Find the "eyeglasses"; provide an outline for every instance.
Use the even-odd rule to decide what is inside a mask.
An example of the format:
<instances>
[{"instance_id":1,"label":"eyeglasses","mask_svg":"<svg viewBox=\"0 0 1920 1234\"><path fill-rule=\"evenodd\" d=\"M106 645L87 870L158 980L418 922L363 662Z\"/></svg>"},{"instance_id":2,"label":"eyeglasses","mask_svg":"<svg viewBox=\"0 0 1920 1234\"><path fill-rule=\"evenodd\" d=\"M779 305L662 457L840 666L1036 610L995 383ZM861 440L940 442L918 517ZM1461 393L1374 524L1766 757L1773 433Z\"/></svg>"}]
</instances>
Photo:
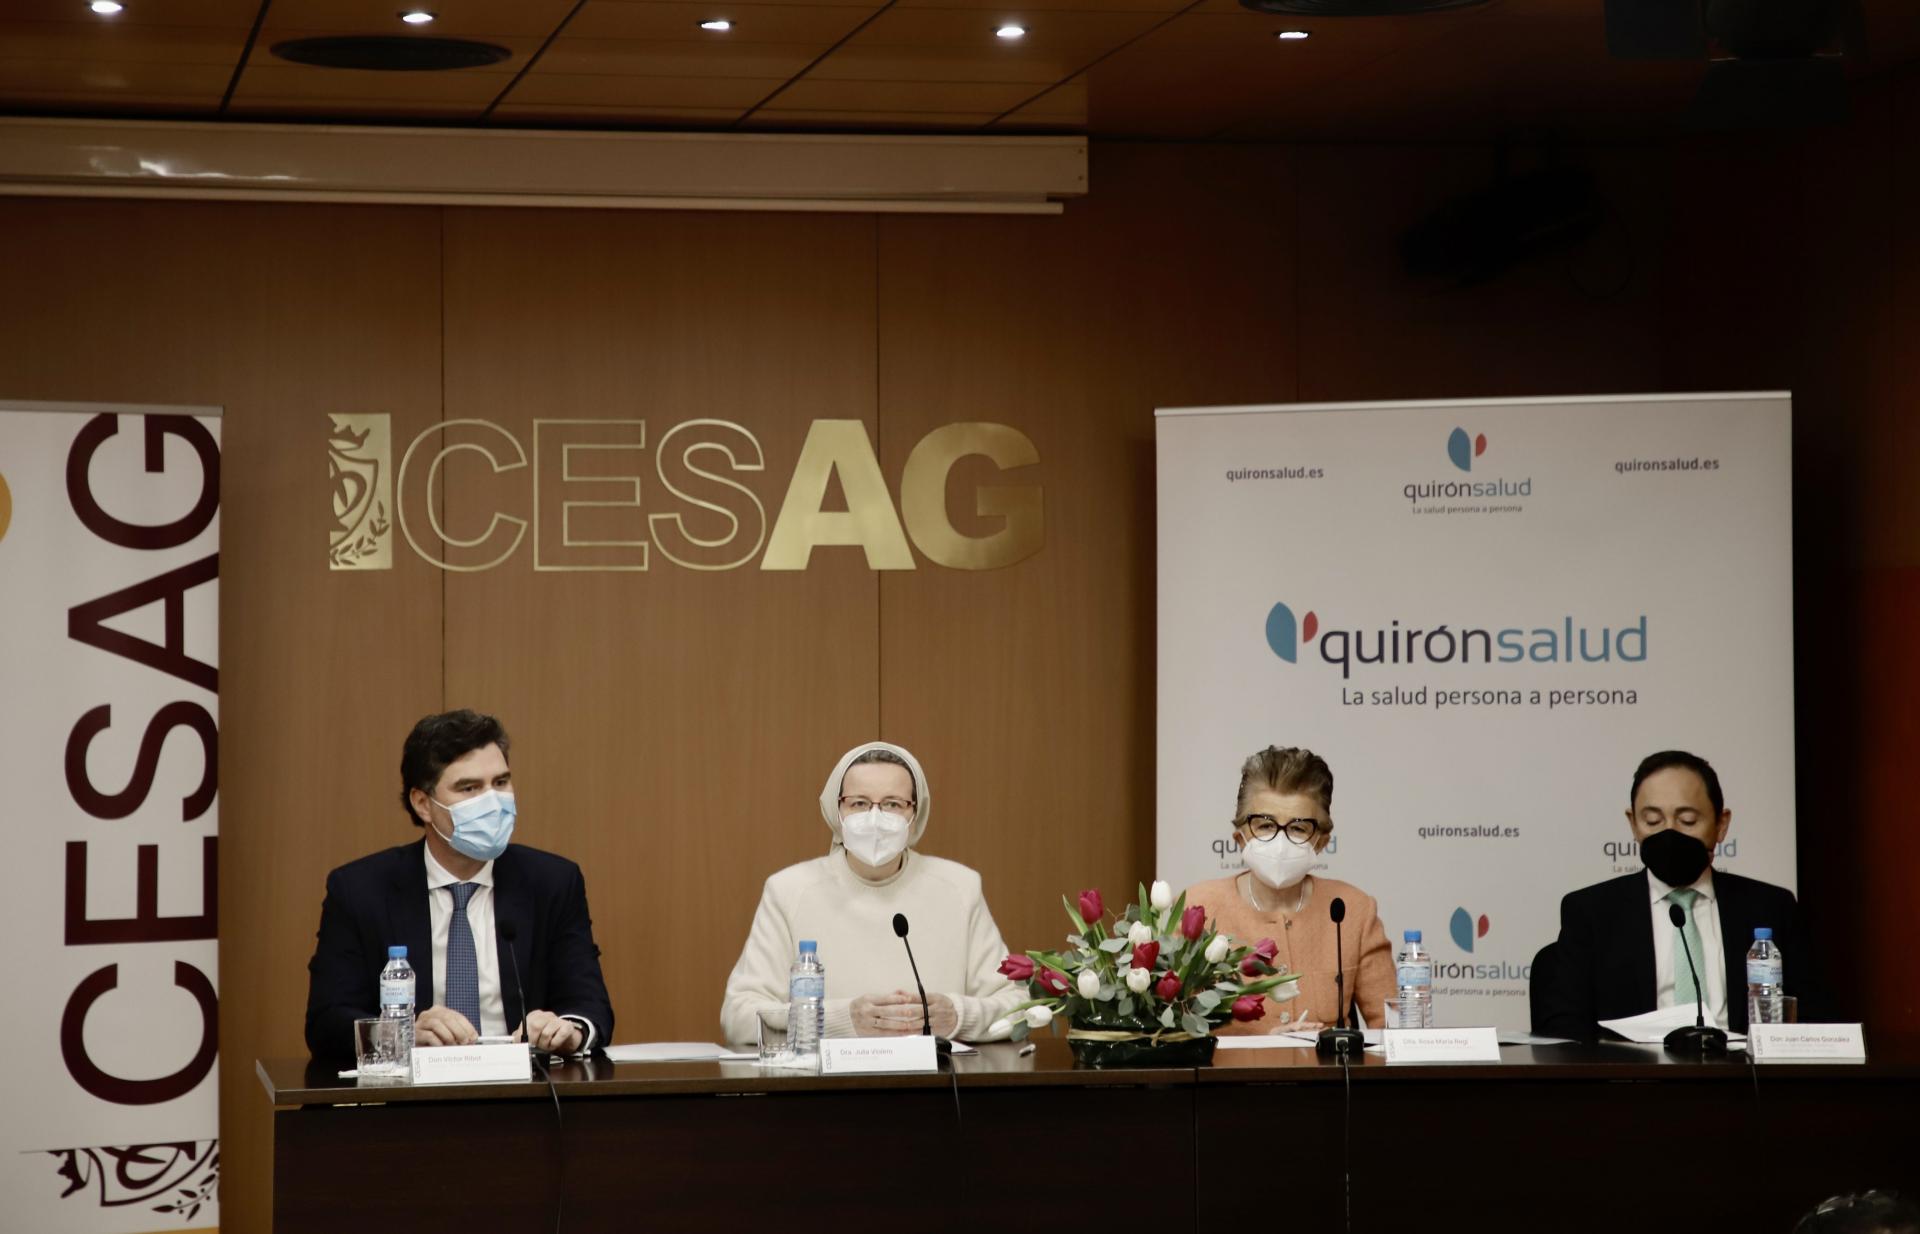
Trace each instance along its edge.
<instances>
[{"instance_id":1,"label":"eyeglasses","mask_svg":"<svg viewBox=\"0 0 1920 1234\"><path fill-rule=\"evenodd\" d=\"M1259 841L1270 841L1284 832L1289 840L1297 844L1308 844L1321 829L1319 820L1312 818L1294 818L1283 821L1266 814L1249 814L1240 820L1239 825L1247 829Z\"/></svg>"},{"instance_id":2,"label":"eyeglasses","mask_svg":"<svg viewBox=\"0 0 1920 1234\"><path fill-rule=\"evenodd\" d=\"M877 807L884 812L900 816L910 816L915 810L915 802L894 797L883 798L876 802L863 796L841 796L838 802L842 815L862 813Z\"/></svg>"}]
</instances>

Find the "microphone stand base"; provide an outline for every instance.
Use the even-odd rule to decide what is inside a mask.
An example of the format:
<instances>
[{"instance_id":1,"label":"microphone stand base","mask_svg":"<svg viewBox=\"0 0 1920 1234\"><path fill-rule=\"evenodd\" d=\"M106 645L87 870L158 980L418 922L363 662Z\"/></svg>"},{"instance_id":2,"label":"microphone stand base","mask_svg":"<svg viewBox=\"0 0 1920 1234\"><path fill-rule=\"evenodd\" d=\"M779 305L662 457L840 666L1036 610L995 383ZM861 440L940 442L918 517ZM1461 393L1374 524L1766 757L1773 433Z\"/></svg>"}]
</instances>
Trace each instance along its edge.
<instances>
[{"instance_id":1,"label":"microphone stand base","mask_svg":"<svg viewBox=\"0 0 1920 1234\"><path fill-rule=\"evenodd\" d=\"M1694 1025L1675 1028L1664 1039L1664 1048L1669 1053L1690 1057L1702 1057L1723 1056L1728 1052L1728 1035L1721 1029L1711 1026Z\"/></svg>"},{"instance_id":2,"label":"microphone stand base","mask_svg":"<svg viewBox=\"0 0 1920 1234\"><path fill-rule=\"evenodd\" d=\"M1325 1028L1319 1033L1316 1043L1316 1052L1323 1057L1331 1057L1344 1054L1356 1059L1364 1052L1364 1035L1361 1030L1348 1028Z\"/></svg>"}]
</instances>

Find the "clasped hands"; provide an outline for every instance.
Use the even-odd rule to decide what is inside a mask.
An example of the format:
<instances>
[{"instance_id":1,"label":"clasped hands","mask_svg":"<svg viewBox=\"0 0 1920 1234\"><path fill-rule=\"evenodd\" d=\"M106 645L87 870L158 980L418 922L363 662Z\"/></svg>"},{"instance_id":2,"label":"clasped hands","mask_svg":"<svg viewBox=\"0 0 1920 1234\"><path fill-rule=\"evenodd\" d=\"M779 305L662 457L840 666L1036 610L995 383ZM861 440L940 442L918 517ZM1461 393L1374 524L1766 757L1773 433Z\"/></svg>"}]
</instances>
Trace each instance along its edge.
<instances>
[{"instance_id":1,"label":"clasped hands","mask_svg":"<svg viewBox=\"0 0 1920 1234\"><path fill-rule=\"evenodd\" d=\"M423 1046L467 1045L477 1041L479 1035L474 1026L462 1013L439 1004L419 1013L415 1020L416 1044ZM579 1024L548 1011L536 1010L526 1016L525 1030L534 1048L547 1053L564 1055L576 1053L584 1043L584 1036ZM522 1040L522 1031L517 1025L512 1036L515 1041Z\"/></svg>"},{"instance_id":2,"label":"clasped hands","mask_svg":"<svg viewBox=\"0 0 1920 1234\"><path fill-rule=\"evenodd\" d=\"M849 1008L853 1031L856 1036L905 1036L921 1034L923 1027L923 1008L917 993L897 989L893 993L864 995L854 999ZM959 1023L958 1009L949 995L928 994L926 1010L934 1036L950 1038L957 1032Z\"/></svg>"}]
</instances>

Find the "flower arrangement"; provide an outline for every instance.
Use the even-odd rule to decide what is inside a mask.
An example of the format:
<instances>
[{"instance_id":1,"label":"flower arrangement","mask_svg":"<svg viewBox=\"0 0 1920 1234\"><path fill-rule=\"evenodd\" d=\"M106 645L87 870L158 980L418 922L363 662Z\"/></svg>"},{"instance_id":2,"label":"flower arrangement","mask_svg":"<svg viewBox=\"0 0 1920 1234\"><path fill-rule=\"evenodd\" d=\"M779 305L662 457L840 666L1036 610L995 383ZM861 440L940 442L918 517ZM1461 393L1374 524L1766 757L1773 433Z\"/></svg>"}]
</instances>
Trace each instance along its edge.
<instances>
[{"instance_id":1,"label":"flower arrangement","mask_svg":"<svg viewBox=\"0 0 1920 1234\"><path fill-rule=\"evenodd\" d=\"M1204 907L1173 899L1168 883L1157 881L1109 922L1100 890L1081 891L1075 903L1062 898L1075 932L1066 937L1070 951L1031 951L1007 957L998 970L1011 980L1027 983L1030 999L1011 1010L1003 1020L1017 1041L1061 1018L1070 1024L1069 1041L1087 1061L1134 1061L1144 1048L1200 1042L1202 1057L1211 1056L1213 1028L1231 1019L1247 1023L1265 1016L1263 996L1282 1002L1295 997L1297 976L1274 967L1277 947L1270 938L1245 946L1211 928ZM1120 1053L1098 1046L1128 1046Z\"/></svg>"}]
</instances>

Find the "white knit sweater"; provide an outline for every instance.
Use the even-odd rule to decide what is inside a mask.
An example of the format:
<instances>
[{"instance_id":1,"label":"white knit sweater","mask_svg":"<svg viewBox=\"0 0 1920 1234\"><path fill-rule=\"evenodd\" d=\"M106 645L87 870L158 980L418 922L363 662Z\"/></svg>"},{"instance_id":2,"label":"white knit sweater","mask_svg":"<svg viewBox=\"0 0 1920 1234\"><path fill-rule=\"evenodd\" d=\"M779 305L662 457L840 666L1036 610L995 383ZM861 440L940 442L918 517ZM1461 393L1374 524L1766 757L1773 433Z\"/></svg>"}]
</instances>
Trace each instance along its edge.
<instances>
[{"instance_id":1,"label":"white knit sweater","mask_svg":"<svg viewBox=\"0 0 1920 1234\"><path fill-rule=\"evenodd\" d=\"M983 897L980 875L964 865L908 850L901 871L881 883L866 883L851 870L842 851L785 868L767 879L744 949L727 982L721 1024L727 1041L748 1044L758 1039L757 1012L777 1007L779 1023L784 1024L789 973L801 939L815 939L826 974L826 1035L853 1036L849 1007L855 997L915 988L906 952L891 925L895 912L909 918L915 959L929 995L942 992L952 999L959 1012L958 1040L994 1040L989 1026L1027 996L997 971L1008 952Z\"/></svg>"}]
</instances>

